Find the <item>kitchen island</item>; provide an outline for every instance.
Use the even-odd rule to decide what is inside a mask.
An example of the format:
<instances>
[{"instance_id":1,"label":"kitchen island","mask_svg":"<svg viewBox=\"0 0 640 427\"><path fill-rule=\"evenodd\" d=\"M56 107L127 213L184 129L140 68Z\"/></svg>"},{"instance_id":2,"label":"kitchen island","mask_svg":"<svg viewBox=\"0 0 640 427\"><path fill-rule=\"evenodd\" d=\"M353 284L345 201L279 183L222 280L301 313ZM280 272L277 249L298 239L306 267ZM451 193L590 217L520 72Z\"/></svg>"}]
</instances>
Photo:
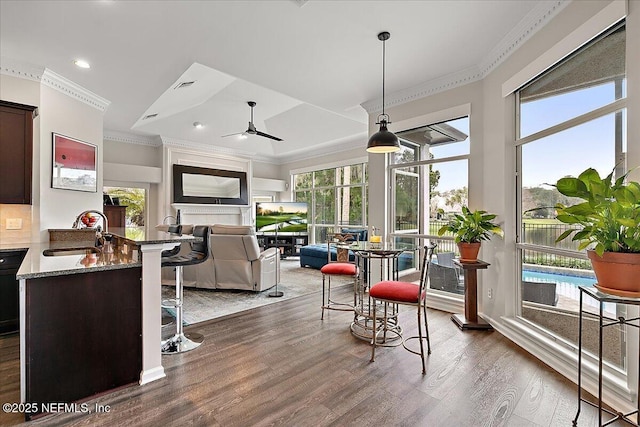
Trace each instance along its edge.
<instances>
[{"instance_id":1,"label":"kitchen island","mask_svg":"<svg viewBox=\"0 0 640 427\"><path fill-rule=\"evenodd\" d=\"M20 345L21 401L31 405L25 415L27 419L46 410L46 404L77 402L103 392L134 383L143 384L165 377L161 361L161 276L160 252L183 242L199 240L191 236L176 236L154 231L151 235L135 241L115 236L110 248L114 251L95 248L92 242L48 242L31 244L18 272L20 307Z\"/></svg>"}]
</instances>

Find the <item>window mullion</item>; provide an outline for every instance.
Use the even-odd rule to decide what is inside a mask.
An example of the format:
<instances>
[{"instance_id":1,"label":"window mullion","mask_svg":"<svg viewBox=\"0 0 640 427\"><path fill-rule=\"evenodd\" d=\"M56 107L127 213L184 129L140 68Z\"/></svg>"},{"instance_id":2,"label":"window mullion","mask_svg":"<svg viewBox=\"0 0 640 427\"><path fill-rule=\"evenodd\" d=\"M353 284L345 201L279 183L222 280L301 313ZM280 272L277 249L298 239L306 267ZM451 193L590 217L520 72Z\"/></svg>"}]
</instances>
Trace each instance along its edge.
<instances>
[{"instance_id":1,"label":"window mullion","mask_svg":"<svg viewBox=\"0 0 640 427\"><path fill-rule=\"evenodd\" d=\"M514 141L516 145L522 145L560 132L577 126L622 109L626 107L626 99L619 99L609 104L561 123Z\"/></svg>"}]
</instances>

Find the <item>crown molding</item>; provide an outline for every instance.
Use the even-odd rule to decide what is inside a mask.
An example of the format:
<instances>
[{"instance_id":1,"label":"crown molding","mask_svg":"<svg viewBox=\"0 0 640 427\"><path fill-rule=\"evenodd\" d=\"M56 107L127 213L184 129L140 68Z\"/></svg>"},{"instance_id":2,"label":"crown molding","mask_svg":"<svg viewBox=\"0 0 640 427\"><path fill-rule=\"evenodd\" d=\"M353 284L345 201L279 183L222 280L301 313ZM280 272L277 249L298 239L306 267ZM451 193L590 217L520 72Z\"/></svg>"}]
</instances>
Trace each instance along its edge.
<instances>
[{"instance_id":1,"label":"crown molding","mask_svg":"<svg viewBox=\"0 0 640 427\"><path fill-rule=\"evenodd\" d=\"M514 52L569 4L573 0L555 0L551 2L540 2L493 48L481 63L464 70L441 77L386 95L385 100L385 107L399 105L483 79ZM370 114L382 111L382 97L365 102L360 105Z\"/></svg>"},{"instance_id":2,"label":"crown molding","mask_svg":"<svg viewBox=\"0 0 640 427\"><path fill-rule=\"evenodd\" d=\"M42 77L42 84L48 87L50 87L97 109L103 113L111 103L107 100L60 75L47 68L46 67Z\"/></svg>"},{"instance_id":3,"label":"crown molding","mask_svg":"<svg viewBox=\"0 0 640 427\"><path fill-rule=\"evenodd\" d=\"M292 153L279 157L274 164L280 165L295 162L311 159L315 159L319 157L350 151L360 147L364 150L368 139L367 132L332 141L331 143L321 144L311 149L308 148L297 150Z\"/></svg>"},{"instance_id":4,"label":"crown molding","mask_svg":"<svg viewBox=\"0 0 640 427\"><path fill-rule=\"evenodd\" d=\"M220 154L229 155L246 159L260 158L265 157L255 152L241 151L229 148L217 146L190 141L171 138L160 136L163 145L165 146L189 149L196 149L204 152Z\"/></svg>"},{"instance_id":5,"label":"crown molding","mask_svg":"<svg viewBox=\"0 0 640 427\"><path fill-rule=\"evenodd\" d=\"M479 65L480 70L482 71L483 77L487 75L492 71L544 26L570 3L572 0L557 0L550 2L540 2L496 45Z\"/></svg>"},{"instance_id":6,"label":"crown molding","mask_svg":"<svg viewBox=\"0 0 640 427\"><path fill-rule=\"evenodd\" d=\"M47 68L11 59L3 56L0 60L0 74L16 77L39 82L43 85L54 89L95 108L102 112L106 111L111 102L107 100Z\"/></svg>"},{"instance_id":7,"label":"crown molding","mask_svg":"<svg viewBox=\"0 0 640 427\"><path fill-rule=\"evenodd\" d=\"M0 74L40 82L45 69L44 67L40 67L32 64L22 63L6 57L0 57Z\"/></svg>"},{"instance_id":8,"label":"crown molding","mask_svg":"<svg viewBox=\"0 0 640 427\"><path fill-rule=\"evenodd\" d=\"M425 82L419 85L414 86L398 91L386 96L385 101L385 108L402 104L448 90L480 80L484 77L477 66L473 67ZM368 101L360 105L370 114L382 112L382 97L374 100Z\"/></svg>"},{"instance_id":9,"label":"crown molding","mask_svg":"<svg viewBox=\"0 0 640 427\"><path fill-rule=\"evenodd\" d=\"M162 142L159 137L155 136L146 136L130 134L122 132L112 130L108 130L104 129L103 139L107 141L112 141L116 142L158 147L162 146Z\"/></svg>"}]
</instances>

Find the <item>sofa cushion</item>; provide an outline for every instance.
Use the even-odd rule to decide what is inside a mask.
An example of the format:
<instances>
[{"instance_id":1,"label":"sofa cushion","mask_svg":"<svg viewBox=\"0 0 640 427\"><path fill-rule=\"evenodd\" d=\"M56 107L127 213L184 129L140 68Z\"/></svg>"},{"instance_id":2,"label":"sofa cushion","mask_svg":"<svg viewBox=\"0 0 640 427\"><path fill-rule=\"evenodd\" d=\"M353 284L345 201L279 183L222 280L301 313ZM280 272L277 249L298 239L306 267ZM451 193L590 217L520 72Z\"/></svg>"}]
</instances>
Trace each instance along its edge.
<instances>
[{"instance_id":1,"label":"sofa cushion","mask_svg":"<svg viewBox=\"0 0 640 427\"><path fill-rule=\"evenodd\" d=\"M308 245L301 247L300 251L301 255L314 257L323 258L327 261L327 244L315 244L313 245Z\"/></svg>"},{"instance_id":2,"label":"sofa cushion","mask_svg":"<svg viewBox=\"0 0 640 427\"><path fill-rule=\"evenodd\" d=\"M252 226L216 224L212 226L211 231L212 234L237 235L255 235L255 231Z\"/></svg>"},{"instance_id":3,"label":"sofa cushion","mask_svg":"<svg viewBox=\"0 0 640 427\"><path fill-rule=\"evenodd\" d=\"M334 263L329 263L325 265L320 269L323 274L334 275L355 275L357 270L355 264L339 262Z\"/></svg>"},{"instance_id":4,"label":"sofa cushion","mask_svg":"<svg viewBox=\"0 0 640 427\"><path fill-rule=\"evenodd\" d=\"M417 303L420 290L419 285L410 282L394 281L382 281L372 286L369 293L371 297L376 298L411 303Z\"/></svg>"}]
</instances>

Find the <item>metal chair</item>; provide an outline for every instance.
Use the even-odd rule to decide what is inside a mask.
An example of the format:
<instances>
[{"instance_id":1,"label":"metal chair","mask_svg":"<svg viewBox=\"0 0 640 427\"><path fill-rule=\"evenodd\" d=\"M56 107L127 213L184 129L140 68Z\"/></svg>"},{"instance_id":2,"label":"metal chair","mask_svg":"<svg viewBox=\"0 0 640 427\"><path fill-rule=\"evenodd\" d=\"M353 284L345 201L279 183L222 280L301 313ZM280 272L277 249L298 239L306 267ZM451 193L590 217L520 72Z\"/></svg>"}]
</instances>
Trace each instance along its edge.
<instances>
[{"instance_id":1,"label":"metal chair","mask_svg":"<svg viewBox=\"0 0 640 427\"><path fill-rule=\"evenodd\" d=\"M390 305L405 305L417 307L418 335L401 339L403 347L410 352L421 356L422 364L422 375L426 374L426 365L423 340L427 342L427 354L431 354L426 305L426 285L431 258L437 245L430 244L424 247L424 254L422 262L422 269L419 284L400 281L381 281L370 287L369 294L373 308L373 324L375 329L371 341L372 352L370 361L374 362L376 347L378 343L378 334L383 334L382 340L385 341L387 332L392 331L396 334L401 334L396 327L393 331L387 327L387 313ZM407 348L406 341L418 338L420 345L420 352ZM384 315L380 326L377 326L377 309L380 302L384 308ZM423 338L421 311L424 316L424 325L426 334Z\"/></svg>"},{"instance_id":2,"label":"metal chair","mask_svg":"<svg viewBox=\"0 0 640 427\"><path fill-rule=\"evenodd\" d=\"M167 300L163 301L163 307L168 308L174 308L176 315L176 333L170 338L161 342L161 349L163 354L173 354L188 351L198 347L202 343L203 339L202 335L193 333L184 334L183 329L183 267L189 265L195 265L203 262L209 257L209 242L210 228L207 226L194 226L193 235L197 237L202 237L202 241L192 243L190 253L183 255L175 254L171 256L161 258L161 267L175 267L176 273L176 295L175 300Z\"/></svg>"},{"instance_id":3,"label":"metal chair","mask_svg":"<svg viewBox=\"0 0 640 427\"><path fill-rule=\"evenodd\" d=\"M328 236L327 249L328 263L321 268L322 278L322 311L321 320L323 320L325 310L354 311L355 299L353 303L336 302L331 299L331 277L353 277L355 287L358 275L358 269L355 262L349 262L349 248L341 247L350 242L358 243L358 236L350 233L333 233Z\"/></svg>"}]
</instances>

